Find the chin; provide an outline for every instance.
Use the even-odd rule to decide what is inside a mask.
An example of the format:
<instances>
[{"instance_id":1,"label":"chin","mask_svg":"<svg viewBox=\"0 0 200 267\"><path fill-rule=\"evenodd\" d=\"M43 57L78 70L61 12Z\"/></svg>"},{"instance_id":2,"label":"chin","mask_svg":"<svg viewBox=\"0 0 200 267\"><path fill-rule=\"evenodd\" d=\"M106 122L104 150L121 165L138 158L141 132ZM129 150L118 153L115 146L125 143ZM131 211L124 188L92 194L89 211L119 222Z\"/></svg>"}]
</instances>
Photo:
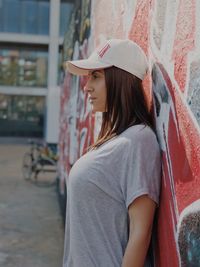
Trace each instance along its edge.
<instances>
[{"instance_id":1,"label":"chin","mask_svg":"<svg viewBox=\"0 0 200 267\"><path fill-rule=\"evenodd\" d=\"M102 112L97 109L92 109L93 114L94 113L98 112Z\"/></svg>"},{"instance_id":2,"label":"chin","mask_svg":"<svg viewBox=\"0 0 200 267\"><path fill-rule=\"evenodd\" d=\"M95 112L93 113L98 112L106 112L104 110L100 109L92 109L92 112Z\"/></svg>"},{"instance_id":3,"label":"chin","mask_svg":"<svg viewBox=\"0 0 200 267\"><path fill-rule=\"evenodd\" d=\"M106 111L105 108L96 106L95 105L91 105L91 108L92 112L105 112Z\"/></svg>"},{"instance_id":4,"label":"chin","mask_svg":"<svg viewBox=\"0 0 200 267\"><path fill-rule=\"evenodd\" d=\"M92 112L102 112L100 108L92 106L91 110L92 108Z\"/></svg>"}]
</instances>

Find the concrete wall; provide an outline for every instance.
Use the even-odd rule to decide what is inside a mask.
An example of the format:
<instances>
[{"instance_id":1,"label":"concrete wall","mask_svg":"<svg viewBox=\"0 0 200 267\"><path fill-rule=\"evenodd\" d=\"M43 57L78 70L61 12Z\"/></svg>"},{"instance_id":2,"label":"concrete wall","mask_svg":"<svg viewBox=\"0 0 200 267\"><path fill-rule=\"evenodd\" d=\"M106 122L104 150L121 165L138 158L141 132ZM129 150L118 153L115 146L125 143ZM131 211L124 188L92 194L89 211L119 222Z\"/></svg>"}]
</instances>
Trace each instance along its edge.
<instances>
[{"instance_id":1,"label":"concrete wall","mask_svg":"<svg viewBox=\"0 0 200 267\"><path fill-rule=\"evenodd\" d=\"M158 237L154 250L154 259L156 267L200 266L200 165L200 2L196 0L136 0L108 0L92 0L90 8L90 1L85 0L77 9L72 18L71 32L67 32L65 47L66 58L86 58L101 40L108 38L128 38L138 43L144 50L149 60L151 70L144 83L148 96L154 95L154 100L157 131L162 152L163 164L162 187L160 205L157 216L157 224L154 236ZM95 139L101 120L100 114L91 114L89 104L83 93L84 77L76 78L66 73L65 80L61 90L61 106L59 147L60 153L60 187L62 191L71 166L89 144Z\"/></svg>"}]
</instances>

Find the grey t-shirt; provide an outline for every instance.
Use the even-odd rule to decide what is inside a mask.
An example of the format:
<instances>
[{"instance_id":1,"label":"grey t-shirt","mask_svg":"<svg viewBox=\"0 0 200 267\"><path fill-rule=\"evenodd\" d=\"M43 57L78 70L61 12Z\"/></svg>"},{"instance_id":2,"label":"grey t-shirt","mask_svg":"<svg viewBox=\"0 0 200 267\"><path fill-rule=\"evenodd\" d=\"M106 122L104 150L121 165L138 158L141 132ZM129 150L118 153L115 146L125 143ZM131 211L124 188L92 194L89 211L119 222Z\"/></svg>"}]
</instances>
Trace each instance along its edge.
<instances>
[{"instance_id":1,"label":"grey t-shirt","mask_svg":"<svg viewBox=\"0 0 200 267\"><path fill-rule=\"evenodd\" d=\"M128 240L129 230L128 206L139 196L146 194L157 203L159 199L160 183L160 172L161 168L160 157L160 152L156 137L152 130L147 126L141 125L137 125L129 128L119 135L113 138L102 145L98 149L90 151L77 160L70 172L67 187L67 199L66 220L65 241L63 267L121 267L123 257Z\"/></svg>"}]
</instances>

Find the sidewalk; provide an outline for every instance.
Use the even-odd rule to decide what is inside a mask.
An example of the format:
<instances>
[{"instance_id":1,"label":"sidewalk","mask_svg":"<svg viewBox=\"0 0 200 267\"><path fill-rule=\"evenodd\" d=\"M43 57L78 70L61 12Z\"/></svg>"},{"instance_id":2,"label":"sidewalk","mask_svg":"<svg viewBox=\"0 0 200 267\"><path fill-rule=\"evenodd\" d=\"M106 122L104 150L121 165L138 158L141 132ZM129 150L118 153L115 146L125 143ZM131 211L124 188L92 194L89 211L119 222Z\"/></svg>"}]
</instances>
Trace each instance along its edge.
<instances>
[{"instance_id":1,"label":"sidewalk","mask_svg":"<svg viewBox=\"0 0 200 267\"><path fill-rule=\"evenodd\" d=\"M64 231L57 198L55 186L51 187L38 187L23 179L21 175L21 165L23 154L27 149L27 145L18 145L0 144L0 267L61 267L62 260Z\"/></svg>"}]
</instances>

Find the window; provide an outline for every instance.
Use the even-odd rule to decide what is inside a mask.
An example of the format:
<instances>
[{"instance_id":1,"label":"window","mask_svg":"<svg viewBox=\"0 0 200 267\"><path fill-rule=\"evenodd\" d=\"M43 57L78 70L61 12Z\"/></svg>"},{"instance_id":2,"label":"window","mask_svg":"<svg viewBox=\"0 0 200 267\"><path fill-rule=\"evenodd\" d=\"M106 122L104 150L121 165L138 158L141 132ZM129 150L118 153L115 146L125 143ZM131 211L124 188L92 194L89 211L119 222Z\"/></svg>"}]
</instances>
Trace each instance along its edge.
<instances>
[{"instance_id":1,"label":"window","mask_svg":"<svg viewBox=\"0 0 200 267\"><path fill-rule=\"evenodd\" d=\"M47 48L42 48L34 47L36 48L20 47L16 48L11 48L13 47L8 48L0 47L0 85L14 86L35 87L47 87L47 69L48 55Z\"/></svg>"},{"instance_id":2,"label":"window","mask_svg":"<svg viewBox=\"0 0 200 267\"><path fill-rule=\"evenodd\" d=\"M60 9L60 36L64 36L64 35L68 28L70 21L71 14L73 10L74 6L74 4L72 2L64 0L61 0Z\"/></svg>"},{"instance_id":3,"label":"window","mask_svg":"<svg viewBox=\"0 0 200 267\"><path fill-rule=\"evenodd\" d=\"M44 120L44 115L45 97L37 96L30 96L8 95L4 95L0 94L0 136L24 136L41 137L43 136Z\"/></svg>"},{"instance_id":4,"label":"window","mask_svg":"<svg viewBox=\"0 0 200 267\"><path fill-rule=\"evenodd\" d=\"M49 35L49 0L0 0L0 31L2 32L23 33L28 34L32 34Z\"/></svg>"}]
</instances>

